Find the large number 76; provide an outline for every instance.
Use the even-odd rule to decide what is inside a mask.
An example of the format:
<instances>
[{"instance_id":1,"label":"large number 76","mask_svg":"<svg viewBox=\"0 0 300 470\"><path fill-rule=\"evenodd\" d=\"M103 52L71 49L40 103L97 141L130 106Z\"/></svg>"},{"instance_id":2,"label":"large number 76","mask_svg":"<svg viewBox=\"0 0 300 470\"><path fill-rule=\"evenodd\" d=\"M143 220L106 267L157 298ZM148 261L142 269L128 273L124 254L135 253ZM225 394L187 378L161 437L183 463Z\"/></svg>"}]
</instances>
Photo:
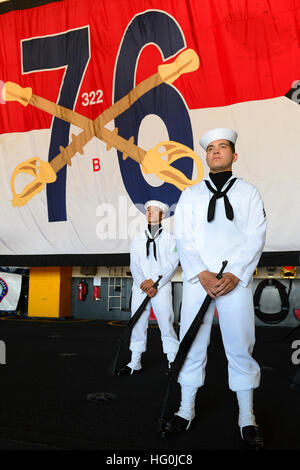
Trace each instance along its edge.
<instances>
[{"instance_id":1,"label":"large number 76","mask_svg":"<svg viewBox=\"0 0 300 470\"><path fill-rule=\"evenodd\" d=\"M55 35L33 38L22 41L22 55L23 73L55 69L64 67L65 71L59 93L58 104L70 109L74 108L80 88L90 57L89 26ZM114 81L114 100L116 101L126 94L134 85L134 76L139 53L146 44L155 42L162 52L165 58L171 57L186 46L181 31L173 18L161 11L150 11L135 16L125 32L117 59ZM188 111L183 101L176 90L167 85L161 85L159 92L149 93L143 98L143 103L137 107L133 106L115 121L121 135L126 139L133 135L136 142L141 119L150 113L159 115L168 129L170 138L184 144L189 148L193 148L193 140L191 126ZM122 177L128 193L133 202L143 204L148 198L165 200L170 206L177 202L180 192L177 188L165 182L159 188L150 186L143 177L138 164L128 158L125 163L119 153L119 161ZM66 205L66 166L59 171L55 182L47 186L48 222L67 220ZM48 158L50 162L59 152L60 146L66 147L69 142L70 123L54 117L52 124L51 135ZM177 168L190 178L193 170L193 162L189 159L182 159L177 164ZM166 101L170 102L170 109L166 112L160 105ZM141 20L144 27L140 27ZM135 185L131 184L134 179Z\"/></svg>"}]
</instances>

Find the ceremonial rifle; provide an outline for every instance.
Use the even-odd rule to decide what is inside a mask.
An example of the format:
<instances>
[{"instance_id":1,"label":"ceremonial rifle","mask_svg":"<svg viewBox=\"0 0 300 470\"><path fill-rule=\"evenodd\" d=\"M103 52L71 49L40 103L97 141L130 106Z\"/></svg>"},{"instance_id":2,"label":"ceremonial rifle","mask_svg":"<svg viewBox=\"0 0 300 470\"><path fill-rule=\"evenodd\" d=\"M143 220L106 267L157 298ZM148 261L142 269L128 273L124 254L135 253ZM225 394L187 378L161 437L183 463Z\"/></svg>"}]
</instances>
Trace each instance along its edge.
<instances>
[{"instance_id":1,"label":"ceremonial rifle","mask_svg":"<svg viewBox=\"0 0 300 470\"><path fill-rule=\"evenodd\" d=\"M137 310L128 322L127 322L125 330L122 336L118 339L118 343L117 348L112 366L112 374L115 375L116 373L117 367L122 346L127 339L131 334L133 328L143 313L147 305L151 298L149 295L147 295ZM157 289L159 283L162 277L161 274L157 280L152 287Z\"/></svg>"},{"instance_id":2,"label":"ceremonial rifle","mask_svg":"<svg viewBox=\"0 0 300 470\"><path fill-rule=\"evenodd\" d=\"M171 387L172 382L176 381L188 353L203 321L206 312L212 300L209 294L207 294L198 312L188 330L180 343L178 351L174 360L171 364L169 373L168 374L169 380L167 388L164 399L161 415L159 422L161 436L164 437L164 429L166 412L167 404ZM223 272L225 268L229 261L223 261L221 270L219 272L216 276L217 279L221 279Z\"/></svg>"}]
</instances>

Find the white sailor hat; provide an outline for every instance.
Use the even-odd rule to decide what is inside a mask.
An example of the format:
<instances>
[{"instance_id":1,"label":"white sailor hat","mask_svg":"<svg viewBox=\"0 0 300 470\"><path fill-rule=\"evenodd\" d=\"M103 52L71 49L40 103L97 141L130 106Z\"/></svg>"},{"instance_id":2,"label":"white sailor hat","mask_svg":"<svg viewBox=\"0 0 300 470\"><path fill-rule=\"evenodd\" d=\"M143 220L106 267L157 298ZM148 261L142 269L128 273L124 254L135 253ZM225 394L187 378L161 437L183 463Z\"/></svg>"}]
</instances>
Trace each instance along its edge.
<instances>
[{"instance_id":1,"label":"white sailor hat","mask_svg":"<svg viewBox=\"0 0 300 470\"><path fill-rule=\"evenodd\" d=\"M216 140L223 139L227 140L235 144L237 139L238 135L236 131L228 128L216 128L210 130L203 135L200 140L200 144L205 151L210 143Z\"/></svg>"},{"instance_id":2,"label":"white sailor hat","mask_svg":"<svg viewBox=\"0 0 300 470\"><path fill-rule=\"evenodd\" d=\"M150 200L145 203L144 207L147 211L147 209L149 206L153 206L157 207L162 210L163 213L167 213L169 209L168 205L160 201L154 200Z\"/></svg>"}]
</instances>

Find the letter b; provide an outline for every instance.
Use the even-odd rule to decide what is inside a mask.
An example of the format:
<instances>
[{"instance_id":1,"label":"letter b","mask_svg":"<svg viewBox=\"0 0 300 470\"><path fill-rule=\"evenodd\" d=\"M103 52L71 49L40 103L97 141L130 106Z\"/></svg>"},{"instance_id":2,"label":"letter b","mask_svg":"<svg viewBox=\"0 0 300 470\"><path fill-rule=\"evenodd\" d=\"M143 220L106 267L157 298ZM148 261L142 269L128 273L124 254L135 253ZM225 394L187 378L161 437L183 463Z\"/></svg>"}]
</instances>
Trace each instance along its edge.
<instances>
[{"instance_id":1,"label":"letter b","mask_svg":"<svg viewBox=\"0 0 300 470\"><path fill-rule=\"evenodd\" d=\"M99 158L94 158L92 159L93 165L93 171L95 172L100 171L100 169L101 167Z\"/></svg>"}]
</instances>

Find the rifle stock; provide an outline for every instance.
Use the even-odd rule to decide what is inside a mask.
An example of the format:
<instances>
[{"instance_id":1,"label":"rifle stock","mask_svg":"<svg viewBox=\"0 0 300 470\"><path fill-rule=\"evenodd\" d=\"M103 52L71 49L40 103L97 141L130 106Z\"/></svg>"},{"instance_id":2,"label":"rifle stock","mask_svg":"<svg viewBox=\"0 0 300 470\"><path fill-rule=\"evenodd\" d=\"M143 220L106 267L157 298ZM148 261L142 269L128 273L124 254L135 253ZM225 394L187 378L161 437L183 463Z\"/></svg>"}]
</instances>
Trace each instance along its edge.
<instances>
[{"instance_id":1,"label":"rifle stock","mask_svg":"<svg viewBox=\"0 0 300 470\"><path fill-rule=\"evenodd\" d=\"M117 340L118 342L117 347L111 369L112 369L112 375L116 374L117 367L122 347L124 343L130 335L134 326L138 321L145 309L151 297L147 295L137 310L125 326L125 330L122 336ZM162 276L160 275L157 280L153 285L154 288L157 288Z\"/></svg>"}]
</instances>

